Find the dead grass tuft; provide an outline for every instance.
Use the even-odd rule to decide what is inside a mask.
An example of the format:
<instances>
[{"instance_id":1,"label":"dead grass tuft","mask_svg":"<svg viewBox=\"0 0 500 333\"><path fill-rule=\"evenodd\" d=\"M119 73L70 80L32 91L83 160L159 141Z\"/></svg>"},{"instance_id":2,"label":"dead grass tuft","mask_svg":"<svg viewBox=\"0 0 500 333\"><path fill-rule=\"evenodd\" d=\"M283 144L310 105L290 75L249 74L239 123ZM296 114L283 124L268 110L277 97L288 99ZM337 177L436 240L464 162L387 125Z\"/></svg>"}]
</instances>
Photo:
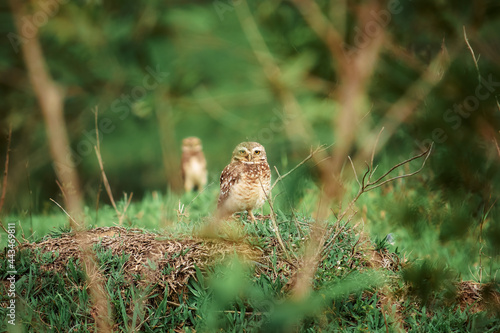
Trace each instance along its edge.
<instances>
[{"instance_id":1,"label":"dead grass tuft","mask_svg":"<svg viewBox=\"0 0 500 333\"><path fill-rule=\"evenodd\" d=\"M457 284L457 300L459 305L462 310L470 308L473 313L489 310L500 311L500 293L495 290L491 284L482 284L472 281L463 281Z\"/></svg>"},{"instance_id":2,"label":"dead grass tuft","mask_svg":"<svg viewBox=\"0 0 500 333\"><path fill-rule=\"evenodd\" d=\"M274 269L270 258L271 246L264 250L254 247L242 241L237 242L217 239L185 238L181 239L168 237L138 229L126 229L122 227L101 227L80 233L80 245L77 240L75 233L67 233L58 238L48 238L38 243L29 243L23 244L23 248L27 248L32 250L39 249L44 253L53 253L52 261L41 266L42 270L62 272L66 269L70 260L81 262L82 252L82 244L95 248L99 245L99 251L110 251L113 256L128 256L122 268L125 278L130 281L136 281L138 285L143 286L157 284L162 287L168 286L169 295L185 291L189 278L195 276L197 267L203 270L209 266L224 262L228 258L236 254L239 259L251 265L256 264L256 274L269 274L275 278L289 276L293 265L278 256L276 267ZM108 273L105 265L102 273Z\"/></svg>"}]
</instances>

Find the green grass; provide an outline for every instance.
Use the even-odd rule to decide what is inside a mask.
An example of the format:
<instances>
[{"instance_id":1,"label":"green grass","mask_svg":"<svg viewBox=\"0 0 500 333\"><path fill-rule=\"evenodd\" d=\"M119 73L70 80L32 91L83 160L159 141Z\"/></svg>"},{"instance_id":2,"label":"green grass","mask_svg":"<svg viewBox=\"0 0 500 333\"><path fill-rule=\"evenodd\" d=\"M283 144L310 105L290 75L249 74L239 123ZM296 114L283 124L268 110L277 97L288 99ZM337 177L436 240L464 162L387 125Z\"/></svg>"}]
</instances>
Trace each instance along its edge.
<instances>
[{"instance_id":1,"label":"green grass","mask_svg":"<svg viewBox=\"0 0 500 333\"><path fill-rule=\"evenodd\" d=\"M400 328L412 332L496 332L500 330L499 308L493 307L476 308L473 303L460 307L456 299L454 285L469 273L460 270L475 262L472 258L462 264L455 264L466 257L466 249L461 249L451 240L446 243L437 240L432 226L420 229L421 237L412 240L412 231L395 223L385 226L379 226L389 219L405 215L390 208L393 194L371 192L360 199L359 207L367 206L363 218L370 228L373 241L366 237L360 237L359 228L348 227L343 230L316 272L313 292L301 302L291 300L288 285L290 275L282 268L279 248L270 245L275 237L269 220L253 225L240 218L248 236L243 241L268 252L270 265L256 275L255 269L230 256L223 262L197 270L182 293L169 296L168 288L161 288L156 283L141 284L142 276L127 278L123 268L128 255L115 255L98 244L94 247L99 265L104 273L104 281L111 305L109 311L117 331L131 332L135 329L147 332L164 332L179 329L186 331L263 332L396 332ZM87 281L78 261L71 260L63 272L47 271L42 268L54 261L54 255L27 249L16 252L17 327L27 332L86 332L95 330ZM199 195L152 194L141 201L132 203L123 224L128 228L139 228L176 238L188 237L203 224L214 209L217 189L213 187ZM300 256L311 218L310 213L314 204L312 198L300 200L294 213L290 214L287 200L277 206L277 220L282 238L292 252ZM46 237L59 237L67 232L67 217L54 208L51 214L32 216L33 234L29 233L31 224L27 216L10 216L7 221L19 220L16 237L36 241ZM111 226L117 223L116 212L109 206L103 205L97 210L87 208L87 223L90 227ZM0 286L1 301L0 318L6 318L7 288L7 261L1 256L0 276L3 282ZM394 261L390 270L369 264L374 249ZM384 236L391 231L396 239L396 245L387 244ZM494 281L494 276L484 270L483 282ZM1 320L0 331L14 328ZM403 256L410 257L409 263L401 265ZM429 255L433 251L442 258L437 260ZM163 271L166 275L173 267L166 266ZM492 288L498 292L498 283L493 283ZM494 257L487 261L494 268ZM423 244L431 246L429 250L422 249ZM7 243L3 233L2 247ZM380 217L381 211L387 211L386 216ZM474 243L466 239L465 244Z\"/></svg>"}]
</instances>

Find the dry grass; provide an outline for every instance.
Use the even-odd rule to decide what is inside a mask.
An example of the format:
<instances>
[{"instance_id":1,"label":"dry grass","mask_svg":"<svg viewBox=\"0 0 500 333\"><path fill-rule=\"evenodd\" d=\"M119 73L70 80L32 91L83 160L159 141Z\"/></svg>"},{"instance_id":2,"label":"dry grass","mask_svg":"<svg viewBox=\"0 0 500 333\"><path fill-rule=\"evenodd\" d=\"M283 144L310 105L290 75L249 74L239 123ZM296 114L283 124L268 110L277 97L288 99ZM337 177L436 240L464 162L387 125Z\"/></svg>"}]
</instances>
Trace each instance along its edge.
<instances>
[{"instance_id":1,"label":"dry grass","mask_svg":"<svg viewBox=\"0 0 500 333\"><path fill-rule=\"evenodd\" d=\"M92 249L99 253L108 252L107 256L97 255L101 262L96 265L99 280L106 281L116 269L109 267L109 256L122 258L119 270L127 283L119 287L122 296L132 284L147 293L140 297L149 297L154 294L167 296L169 306L178 307L179 295L189 296L188 281L192 278L197 280L197 267L203 272L216 265L226 263L236 255L242 263L252 268L255 276L266 275L272 280L281 279L286 283L281 292L292 293L297 281L297 273L300 269L302 262L298 259L292 262L286 259L275 238L270 238L263 248L250 245L246 240L209 239L187 236L169 236L145 231L141 229L130 229L116 227L102 227L78 233L66 233L56 238L48 237L37 243L24 243L21 248L34 250L43 254L52 253L52 259L48 260L44 256L42 271L65 273L71 260L83 263L84 249ZM375 290L364 291L364 297L370 299L376 291L378 295L377 307L383 313L387 328L391 327L400 331L405 331L405 316L403 312L409 301L416 304L417 300L410 297L408 285L397 287L401 271L408 263L402 258L384 248L375 251L373 242L362 236L362 243L357 242L352 248L346 269L359 271L376 269L385 272L389 283ZM463 310L468 308L474 313L487 310L500 308L500 294L487 286L469 281L456 283L456 297L452 305ZM91 315L96 315L105 312L105 305L97 302L92 305ZM127 315L133 316L135 306L140 303L133 302L127 308ZM145 306L146 298L139 298L141 306ZM427 310L431 316L432 308Z\"/></svg>"},{"instance_id":2,"label":"dry grass","mask_svg":"<svg viewBox=\"0 0 500 333\"><path fill-rule=\"evenodd\" d=\"M80 234L80 241L91 248L99 244L102 251L110 250L113 256L120 256L127 255L128 257L122 269L125 279L134 280L134 276L140 276L139 285L146 285L157 284L162 287L169 286L169 294L184 292L189 278L196 276L196 266L203 270L209 266L224 262L228 258L236 254L240 260L248 264L259 263L256 273L260 274L274 272L269 255L273 246L266 247L269 250L262 250L242 242L237 242L218 239L184 238L170 238L138 229L127 229L120 227L100 227ZM48 238L38 243L25 243L22 248L39 249L43 252L52 252L54 260L50 263L42 266L42 270L63 272L70 260L81 260L82 254L81 246L74 233L67 233L58 238ZM280 275L288 276L291 272L293 266L286 260L278 259L277 268ZM170 268L168 275L164 273L166 268ZM274 277L279 276L275 271Z\"/></svg>"}]
</instances>

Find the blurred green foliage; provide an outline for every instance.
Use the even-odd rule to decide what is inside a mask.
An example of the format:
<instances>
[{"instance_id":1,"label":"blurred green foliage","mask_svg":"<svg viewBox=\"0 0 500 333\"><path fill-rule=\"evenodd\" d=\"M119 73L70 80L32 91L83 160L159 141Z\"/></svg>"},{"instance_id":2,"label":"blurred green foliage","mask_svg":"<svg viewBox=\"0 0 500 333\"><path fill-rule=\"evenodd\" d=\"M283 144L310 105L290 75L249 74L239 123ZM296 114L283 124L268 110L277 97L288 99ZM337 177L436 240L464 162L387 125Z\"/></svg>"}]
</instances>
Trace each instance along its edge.
<instances>
[{"instance_id":1,"label":"blurred green foliage","mask_svg":"<svg viewBox=\"0 0 500 333\"><path fill-rule=\"evenodd\" d=\"M101 188L101 176L93 148L95 143L94 106L99 108L101 143L106 172L116 199L124 192L133 192L136 202L129 213L130 219L147 227L156 226L159 219L174 220L180 199L186 206L194 197L172 195L173 180L178 177L181 139L193 135L202 138L210 176L209 190L191 203L199 215L208 214L214 206L220 171L228 163L233 146L244 140L257 140L266 147L270 165L275 166L283 173L307 155L307 151L286 132L288 119L276 93L270 85L243 32L236 11L239 2L160 1L152 0L145 2L123 1L72 1L46 9L41 2L32 2L32 12L47 16L47 22L40 25L40 40L50 72L65 91L65 112L73 153L84 188L88 215L93 218L97 199L108 202ZM440 82L426 94L414 113L401 124L374 159L380 172L411 156L434 140L436 148L423 171L413 178L392 184L363 196L358 203L361 217L373 234L382 239L389 232L395 233L395 244L427 262L407 272L407 281L416 281L430 274L440 281L448 279L448 271L432 265L447 265L466 278L497 280L500 240L500 155L495 144L500 138L500 57L500 4L496 1L393 1L382 2L381 8L398 8L385 26L388 38L367 89L368 113L358 125L353 153L365 147L368 129L379 129L386 119L386 111L408 92L434 57L445 48L448 54ZM0 156L5 156L7 128L12 125L13 137L6 203L3 213L14 219L20 219L27 230L33 214L35 229L42 235L58 223L53 215L57 208L47 199L54 198L62 202L49 152L42 117L27 76L17 40L10 38L15 31L9 7L3 2L0 9L0 63ZM338 139L332 125L341 111L334 95L339 84L338 67L324 43L307 24L296 7L290 2L266 1L250 4L251 11L266 42L281 70L287 88L294 94L302 108L304 121L311 128L312 144L334 144ZM315 211L315 200L320 184L313 163L304 166L277 187L276 209L281 213L309 216ZM317 1L318 5L345 39L346 56L361 49L359 32L366 28L357 26L356 11L367 1L348 1L346 6L333 1ZM478 72L464 39L463 26L478 60ZM169 192L159 200L151 199L152 191ZM355 191L356 183L345 182L349 193ZM427 297L424 285L415 290L423 298ZM24 22L28 32L34 18L27 17ZM158 215L137 215L145 210L156 211ZM435 324L423 313L420 319Z\"/></svg>"},{"instance_id":2,"label":"blurred green foliage","mask_svg":"<svg viewBox=\"0 0 500 333\"><path fill-rule=\"evenodd\" d=\"M24 68L18 43L30 41L13 38L11 34L28 37L31 25L40 26L40 39L51 74L66 91L65 110L74 156L88 199L95 199L100 177L93 148L95 134L93 108L97 106L104 125L99 127L106 170L115 193L134 192L136 200L150 190L165 190L175 170L164 170L164 156L178 166L181 139L192 134L203 140L212 181L216 181L234 146L242 140L258 140L266 146L271 164L280 167L284 155L295 162L303 156L294 149L284 131L287 121L279 101L269 85L240 25L234 4L217 1L205 3L190 2L100 2L82 1L62 3L39 1L32 4L33 16L23 20L27 32L16 32L8 6L2 6L0 33L8 37L1 40L0 66L1 122L4 134L9 125L13 125L13 144L7 209L24 210L32 200L34 212L44 211L46 199L59 193L49 155L43 123ZM495 50L499 47L497 32L500 6L491 0L477 6L465 1L454 3L423 1L393 1L381 5L382 10L397 9L388 19L385 27L399 53L387 47L383 51L368 91L370 112L359 128L358 143L362 144L367 126L376 128L389 106L397 100L420 75L427 62L445 45L450 53L450 67L437 87L432 90L413 117L404 123L383 150L393 163L431 140L438 141L432 163L431 183L435 190L459 190L488 199L491 187L498 182L498 159L491 139L499 125L499 113L495 98L498 93L499 68ZM286 2L251 3L251 9L266 42L281 68L286 85L296 96L312 129L314 142L332 144L336 139L331 124L338 113L336 101L330 97L337 83L336 66L324 44L309 27L293 4ZM492 82L491 92L469 116L449 115L443 118L447 110L474 94L478 83L476 70L463 38L462 25L467 27L476 55L480 55L479 67L484 79ZM330 16L335 27L346 36L346 51L356 48L363 27L356 26L354 2L342 10L342 5L319 0L323 12ZM324 85L319 88L309 83L317 79ZM0 152L5 153L6 141L0 141ZM439 128L445 133L437 136L432 132ZM47 18L39 24L33 17ZM32 193L27 189L28 176Z\"/></svg>"}]
</instances>

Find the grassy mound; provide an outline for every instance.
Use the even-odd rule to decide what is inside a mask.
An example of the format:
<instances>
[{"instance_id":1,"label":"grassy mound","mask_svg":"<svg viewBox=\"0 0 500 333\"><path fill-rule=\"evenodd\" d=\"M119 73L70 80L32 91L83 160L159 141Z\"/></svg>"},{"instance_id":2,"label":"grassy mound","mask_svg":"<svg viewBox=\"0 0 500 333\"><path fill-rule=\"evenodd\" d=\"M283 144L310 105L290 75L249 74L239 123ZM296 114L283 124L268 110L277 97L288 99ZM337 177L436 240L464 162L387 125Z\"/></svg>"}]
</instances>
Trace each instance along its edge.
<instances>
[{"instance_id":1,"label":"grassy mound","mask_svg":"<svg viewBox=\"0 0 500 333\"><path fill-rule=\"evenodd\" d=\"M266 229L266 223L246 226L247 236L237 239L208 239L163 235L143 230L118 227L99 227L78 235L71 232L56 233L36 243L25 243L18 249L16 257L17 271L17 323L27 331L34 332L54 331L75 332L95 332L95 311L92 307L88 280L81 266L82 242L92 248L104 282L109 304L108 311L116 331L139 331L154 332L177 331L210 331L220 329L224 331L274 332L283 331L385 331L466 332L472 331L495 332L500 328L498 316L499 294L495 286L483 286L468 282L447 284L436 280L427 284L427 298L423 298L422 285L413 279L415 274L425 272L416 264L409 264L383 240L374 245L354 228L344 228L318 268L314 283L314 292L303 302L295 302L289 298L295 279L295 274L301 270L297 243L306 241L293 232L292 222L281 229L293 259L286 259L273 237ZM2 264L2 317L6 316L7 265ZM7 263L2 253L1 263Z\"/></svg>"}]
</instances>

